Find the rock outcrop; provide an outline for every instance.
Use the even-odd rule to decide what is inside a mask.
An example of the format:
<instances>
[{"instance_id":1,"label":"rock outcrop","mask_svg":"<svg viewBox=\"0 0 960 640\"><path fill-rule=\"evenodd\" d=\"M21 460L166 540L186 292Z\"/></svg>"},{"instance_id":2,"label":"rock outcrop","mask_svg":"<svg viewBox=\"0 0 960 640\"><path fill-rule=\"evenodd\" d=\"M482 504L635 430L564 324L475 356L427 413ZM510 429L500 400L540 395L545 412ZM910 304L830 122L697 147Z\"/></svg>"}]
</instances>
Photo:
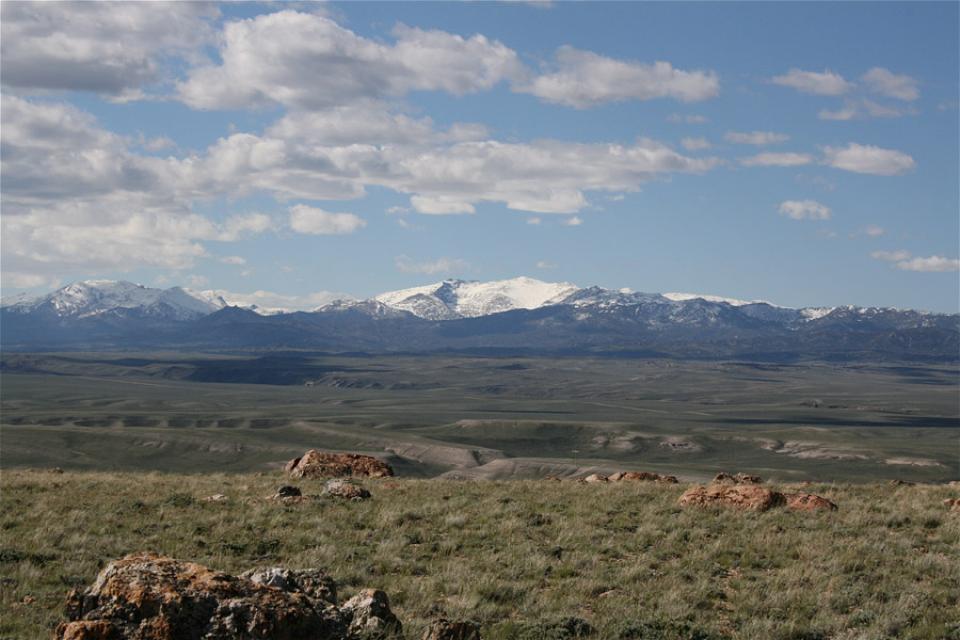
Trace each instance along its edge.
<instances>
[{"instance_id":1,"label":"rock outcrop","mask_svg":"<svg viewBox=\"0 0 960 640\"><path fill-rule=\"evenodd\" d=\"M760 476L740 473L733 475L723 472L716 474L713 480L714 483L748 484L761 484L763 481Z\"/></svg>"},{"instance_id":2,"label":"rock outcrop","mask_svg":"<svg viewBox=\"0 0 960 640\"><path fill-rule=\"evenodd\" d=\"M324 495L355 501L364 500L371 497L370 492L361 486L347 480L341 479L331 479L326 482L323 491Z\"/></svg>"},{"instance_id":3,"label":"rock outcrop","mask_svg":"<svg viewBox=\"0 0 960 640\"><path fill-rule=\"evenodd\" d=\"M327 453L311 449L302 456L294 459L287 463L285 470L293 478L367 477L375 478L393 476L394 472L391 466L371 456L355 454L335 453Z\"/></svg>"},{"instance_id":4,"label":"rock outcrop","mask_svg":"<svg viewBox=\"0 0 960 640\"><path fill-rule=\"evenodd\" d=\"M694 486L683 493L680 499L681 506L696 506L700 507L721 506L745 510L763 511L785 504L785 498L782 494L757 485L743 484L713 484L708 486Z\"/></svg>"},{"instance_id":5,"label":"rock outcrop","mask_svg":"<svg viewBox=\"0 0 960 640\"><path fill-rule=\"evenodd\" d=\"M68 622L60 623L54 634L55 640L230 640L240 638L251 640L351 640L373 636L386 637L401 631L401 625L389 608L386 595L376 590L365 590L340 607L336 603L336 584L320 570L294 571L279 568L259 569L235 576L213 570L202 565L149 553L137 553L110 563L99 575L93 585L83 592L74 591L68 596L67 609Z\"/></svg>"},{"instance_id":6,"label":"rock outcrop","mask_svg":"<svg viewBox=\"0 0 960 640\"><path fill-rule=\"evenodd\" d=\"M836 504L825 498L813 494L803 493L784 493L787 509L802 511L816 511L821 510L834 511L838 508Z\"/></svg>"},{"instance_id":7,"label":"rock outcrop","mask_svg":"<svg viewBox=\"0 0 960 640\"><path fill-rule=\"evenodd\" d=\"M423 635L422 640L481 640L480 629L478 625L472 622L466 621L457 621L455 622L444 619L439 619L434 621Z\"/></svg>"},{"instance_id":8,"label":"rock outcrop","mask_svg":"<svg viewBox=\"0 0 960 640\"><path fill-rule=\"evenodd\" d=\"M823 497L806 493L782 493L754 484L740 484L714 483L706 486L694 486L683 493L679 500L681 506L691 506L704 507L719 506L745 510L764 511L776 507L784 506L791 510L802 511L837 510L837 505Z\"/></svg>"},{"instance_id":9,"label":"rock outcrop","mask_svg":"<svg viewBox=\"0 0 960 640\"><path fill-rule=\"evenodd\" d=\"M673 484L679 483L676 477L671 475L665 475L644 471L642 472L623 472L620 480L625 481L649 481Z\"/></svg>"}]
</instances>

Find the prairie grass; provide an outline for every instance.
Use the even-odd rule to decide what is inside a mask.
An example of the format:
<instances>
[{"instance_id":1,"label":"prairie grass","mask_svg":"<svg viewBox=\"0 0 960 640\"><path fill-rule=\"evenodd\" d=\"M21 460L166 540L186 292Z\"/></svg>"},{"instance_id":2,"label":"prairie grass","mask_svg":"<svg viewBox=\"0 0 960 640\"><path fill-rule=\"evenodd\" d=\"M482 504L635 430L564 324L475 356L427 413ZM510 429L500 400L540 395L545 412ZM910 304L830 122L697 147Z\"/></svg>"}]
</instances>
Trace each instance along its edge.
<instances>
[{"instance_id":1,"label":"prairie grass","mask_svg":"<svg viewBox=\"0 0 960 640\"><path fill-rule=\"evenodd\" d=\"M681 510L676 502L684 486L639 483L600 485L542 481L468 482L392 479L365 482L374 498L356 503L321 500L288 506L263 499L286 481L278 474L55 473L23 470L3 472L0 529L0 638L46 638L62 615L63 596L73 586L87 586L106 562L134 551L151 550L234 573L256 566L324 567L337 580L342 599L365 586L385 589L409 639L420 637L431 618L470 618L482 624L484 639L574 638L592 630L592 637L628 640L735 639L807 640L960 639L960 514L948 512L941 501L958 493L946 486L814 485L807 489L839 503L835 513L749 512ZM305 494L320 493L319 481L299 481ZM205 495L226 493L227 502L203 502Z\"/></svg>"}]
</instances>

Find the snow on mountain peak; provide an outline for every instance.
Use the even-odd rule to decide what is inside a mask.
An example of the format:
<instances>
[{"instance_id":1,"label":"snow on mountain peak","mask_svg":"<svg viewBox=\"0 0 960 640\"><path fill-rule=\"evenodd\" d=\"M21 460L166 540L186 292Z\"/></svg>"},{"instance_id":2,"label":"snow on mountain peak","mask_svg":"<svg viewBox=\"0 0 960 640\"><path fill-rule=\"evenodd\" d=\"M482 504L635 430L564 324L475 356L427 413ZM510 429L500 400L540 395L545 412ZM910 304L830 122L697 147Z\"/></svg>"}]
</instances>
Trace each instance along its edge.
<instances>
[{"instance_id":1,"label":"snow on mountain peak","mask_svg":"<svg viewBox=\"0 0 960 640\"><path fill-rule=\"evenodd\" d=\"M667 292L660 295L672 301L684 301L696 299L701 299L709 302L724 303L737 307L753 304L765 304L774 307L778 306L766 301L758 300L747 301L738 299L706 294L701 294L677 292Z\"/></svg>"},{"instance_id":2,"label":"snow on mountain peak","mask_svg":"<svg viewBox=\"0 0 960 640\"><path fill-rule=\"evenodd\" d=\"M439 320L467 317L477 317L517 309L535 309L548 304L556 304L577 290L577 286L570 283L549 283L527 277L520 277L511 279L487 282L455 280L445 280L438 283L379 294L374 299L389 306L407 311L426 319Z\"/></svg>"}]
</instances>

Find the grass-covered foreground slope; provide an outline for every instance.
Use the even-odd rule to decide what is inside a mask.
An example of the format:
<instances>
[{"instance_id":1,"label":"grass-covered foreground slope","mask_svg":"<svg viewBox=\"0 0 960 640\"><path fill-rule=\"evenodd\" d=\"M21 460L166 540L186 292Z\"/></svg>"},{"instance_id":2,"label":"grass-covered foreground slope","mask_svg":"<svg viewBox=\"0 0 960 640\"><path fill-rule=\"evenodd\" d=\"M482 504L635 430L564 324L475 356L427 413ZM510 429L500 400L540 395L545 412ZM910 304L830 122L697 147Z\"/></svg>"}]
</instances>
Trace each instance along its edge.
<instances>
[{"instance_id":1,"label":"grass-covered foreground slope","mask_svg":"<svg viewBox=\"0 0 960 640\"><path fill-rule=\"evenodd\" d=\"M44 638L61 618L64 595L72 585L89 585L105 562L139 550L151 550L233 572L256 566L324 567L338 580L342 598L368 585L386 590L409 638L420 638L428 621L440 615L473 619L483 624L484 638L563 638L562 627L550 626L573 615L595 627L594 638L880 639L887 638L933 639L960 638L960 514L948 511L941 501L959 492L948 486L816 485L805 487L838 503L837 512L801 513L778 510L762 513L680 509L677 500L685 486L638 483L599 485L544 481L472 482L396 479L364 482L374 497L364 502L320 501L289 505L263 499L285 481L279 474L219 475L45 472L5 471L2 478L0 638ZM320 481L298 481L305 494L320 493ZM226 493L226 502L203 502L204 496Z\"/></svg>"}]
</instances>

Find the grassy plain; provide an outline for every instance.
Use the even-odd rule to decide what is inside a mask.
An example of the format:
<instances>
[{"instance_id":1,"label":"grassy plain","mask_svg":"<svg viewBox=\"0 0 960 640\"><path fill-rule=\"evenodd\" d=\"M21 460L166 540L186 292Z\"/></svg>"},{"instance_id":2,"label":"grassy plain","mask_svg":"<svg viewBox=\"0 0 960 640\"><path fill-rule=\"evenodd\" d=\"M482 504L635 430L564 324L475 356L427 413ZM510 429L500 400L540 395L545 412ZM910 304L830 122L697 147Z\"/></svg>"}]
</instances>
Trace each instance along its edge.
<instances>
[{"instance_id":1,"label":"grassy plain","mask_svg":"<svg viewBox=\"0 0 960 640\"><path fill-rule=\"evenodd\" d=\"M582 473L590 470L649 469L692 479L708 477L720 470L750 472L786 481L865 481L897 478L931 482L960 479L960 374L955 367L890 365L782 364L617 359L436 356L330 356L297 354L259 356L140 354L3 354L0 381L0 463L4 468L57 466L70 469L196 472L269 470L310 447L367 452L386 457L403 476L430 477L445 473L461 477L503 479Z\"/></svg>"},{"instance_id":2,"label":"grassy plain","mask_svg":"<svg viewBox=\"0 0 960 640\"><path fill-rule=\"evenodd\" d=\"M339 581L341 598L369 586L386 590L409 638L420 638L428 621L440 615L478 620L487 640L570 638L562 621L573 616L589 623L596 639L641 640L890 640L960 639L960 514L948 512L941 501L958 491L948 486L816 485L804 488L835 500L840 510L830 513L796 513L779 510L762 513L680 509L676 501L685 486L636 483L597 485L550 481L464 482L441 480L391 479L364 482L374 496L361 504L324 500L288 506L264 499L284 480L279 472L251 474L197 474L7 471L2 476L0 638L45 638L61 616L65 593L71 586L88 586L104 563L136 550L152 550L235 573L255 566L324 567ZM305 493L319 493L320 481L299 481ZM229 501L212 503L201 500L212 493L226 493Z\"/></svg>"}]
</instances>

